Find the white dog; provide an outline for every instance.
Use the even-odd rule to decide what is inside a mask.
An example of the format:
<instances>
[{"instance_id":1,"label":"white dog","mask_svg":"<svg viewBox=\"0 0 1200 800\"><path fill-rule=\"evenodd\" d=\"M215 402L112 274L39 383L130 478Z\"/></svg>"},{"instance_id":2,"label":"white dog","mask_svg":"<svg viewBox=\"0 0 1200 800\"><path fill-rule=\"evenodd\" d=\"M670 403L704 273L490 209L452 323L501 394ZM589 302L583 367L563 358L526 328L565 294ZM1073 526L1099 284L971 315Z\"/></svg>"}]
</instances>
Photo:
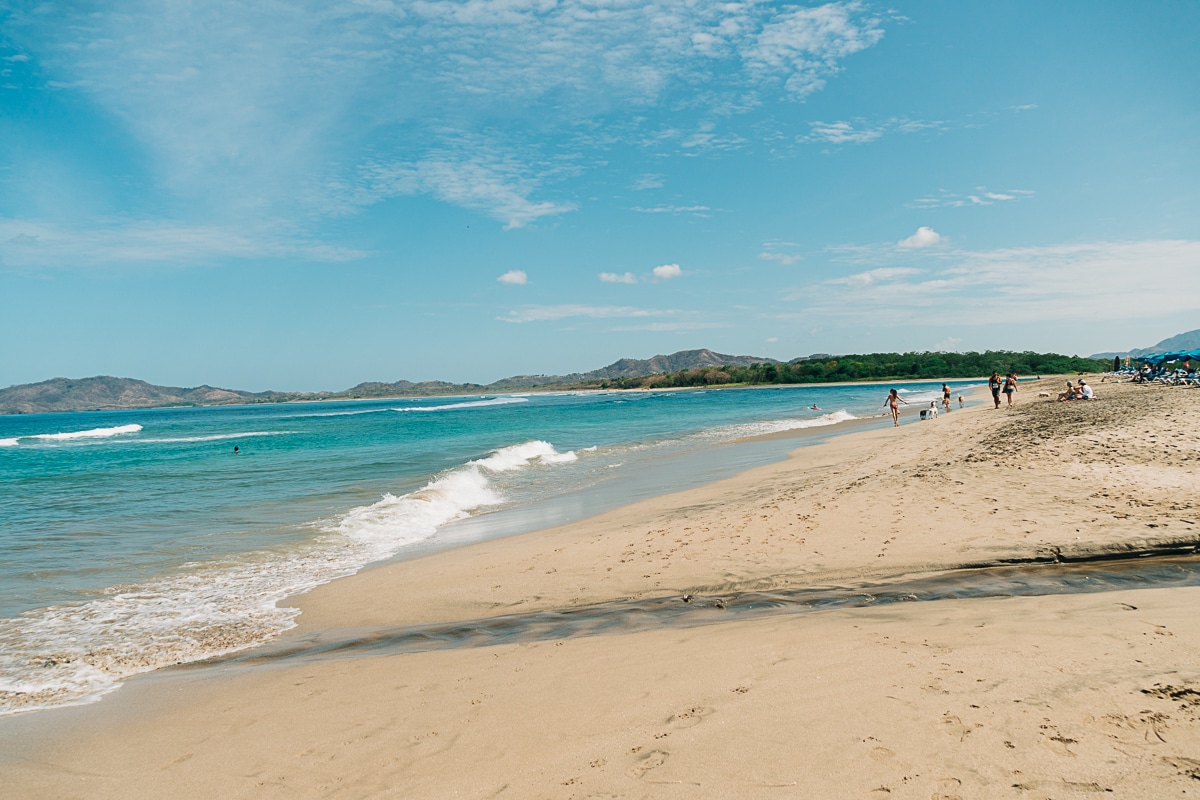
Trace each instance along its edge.
<instances>
[{"instance_id":1,"label":"white dog","mask_svg":"<svg viewBox=\"0 0 1200 800\"><path fill-rule=\"evenodd\" d=\"M920 412L920 418L923 420L933 419L937 418L938 414L937 404L936 401L931 401L929 409L922 409Z\"/></svg>"}]
</instances>

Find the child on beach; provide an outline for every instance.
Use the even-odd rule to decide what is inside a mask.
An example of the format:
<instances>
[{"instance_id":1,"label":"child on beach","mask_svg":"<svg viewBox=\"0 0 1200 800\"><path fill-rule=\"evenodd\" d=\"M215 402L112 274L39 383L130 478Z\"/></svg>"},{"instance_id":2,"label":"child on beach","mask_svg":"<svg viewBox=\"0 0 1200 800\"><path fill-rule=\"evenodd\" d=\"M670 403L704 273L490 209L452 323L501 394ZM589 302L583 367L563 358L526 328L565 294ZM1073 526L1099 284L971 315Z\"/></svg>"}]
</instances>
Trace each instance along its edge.
<instances>
[{"instance_id":1,"label":"child on beach","mask_svg":"<svg viewBox=\"0 0 1200 800\"><path fill-rule=\"evenodd\" d=\"M887 399L884 405L889 408L894 421L894 426L898 426L898 403L909 404L903 398L899 397L897 390L893 388L890 391Z\"/></svg>"}]
</instances>

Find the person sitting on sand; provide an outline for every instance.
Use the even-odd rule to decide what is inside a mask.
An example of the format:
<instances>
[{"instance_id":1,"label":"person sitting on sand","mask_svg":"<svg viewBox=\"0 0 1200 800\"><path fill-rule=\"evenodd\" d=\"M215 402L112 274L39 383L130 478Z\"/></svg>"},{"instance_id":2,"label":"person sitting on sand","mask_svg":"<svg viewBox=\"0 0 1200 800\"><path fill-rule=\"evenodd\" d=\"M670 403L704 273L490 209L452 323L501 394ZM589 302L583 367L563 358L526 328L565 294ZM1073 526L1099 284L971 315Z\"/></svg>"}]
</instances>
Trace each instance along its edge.
<instances>
[{"instance_id":1,"label":"person sitting on sand","mask_svg":"<svg viewBox=\"0 0 1200 800\"><path fill-rule=\"evenodd\" d=\"M1069 380L1066 383L1066 387L1065 391L1059 394L1056 400L1060 402L1067 401L1075 400L1075 388L1073 383Z\"/></svg>"},{"instance_id":2,"label":"person sitting on sand","mask_svg":"<svg viewBox=\"0 0 1200 800\"><path fill-rule=\"evenodd\" d=\"M1080 379L1078 391L1079 395L1079 399L1088 400L1094 399L1094 393L1090 385L1087 384L1084 380Z\"/></svg>"},{"instance_id":3,"label":"person sitting on sand","mask_svg":"<svg viewBox=\"0 0 1200 800\"><path fill-rule=\"evenodd\" d=\"M890 407L890 412L894 421L894 426L898 426L898 403L909 404L905 400L898 395L897 389L890 389L889 395L885 403L885 407Z\"/></svg>"}]
</instances>

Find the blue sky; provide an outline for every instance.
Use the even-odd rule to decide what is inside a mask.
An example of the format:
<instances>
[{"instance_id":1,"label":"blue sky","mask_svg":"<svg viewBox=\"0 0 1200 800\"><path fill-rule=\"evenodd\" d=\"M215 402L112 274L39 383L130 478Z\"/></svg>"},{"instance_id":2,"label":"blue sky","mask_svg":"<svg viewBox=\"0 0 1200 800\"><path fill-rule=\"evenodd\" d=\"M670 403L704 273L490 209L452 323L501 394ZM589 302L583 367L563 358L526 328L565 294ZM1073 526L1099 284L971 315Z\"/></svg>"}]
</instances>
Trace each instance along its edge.
<instances>
[{"instance_id":1,"label":"blue sky","mask_svg":"<svg viewBox=\"0 0 1200 800\"><path fill-rule=\"evenodd\" d=\"M363 380L432 379L487 382L512 374L587 371L615 360L699 347L785 359L816 352L997 348L1081 353L1144 346L1200 323L1200 4L1185 2L837 2L833 3L513 0L205 3L171 2L38 3L8 1L0 14L0 385L99 374L139 377L157 383L263 389L341 389Z\"/></svg>"}]
</instances>

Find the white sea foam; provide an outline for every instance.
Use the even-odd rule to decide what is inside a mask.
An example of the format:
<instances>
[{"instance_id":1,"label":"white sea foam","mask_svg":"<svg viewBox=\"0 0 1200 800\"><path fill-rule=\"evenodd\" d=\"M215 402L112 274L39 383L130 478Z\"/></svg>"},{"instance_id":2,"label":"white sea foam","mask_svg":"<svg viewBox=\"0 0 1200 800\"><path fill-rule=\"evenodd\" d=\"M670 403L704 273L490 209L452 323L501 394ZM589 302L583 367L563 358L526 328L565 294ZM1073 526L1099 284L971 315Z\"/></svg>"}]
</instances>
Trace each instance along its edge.
<instances>
[{"instance_id":1,"label":"white sea foam","mask_svg":"<svg viewBox=\"0 0 1200 800\"><path fill-rule=\"evenodd\" d=\"M728 426L714 429L706 433L708 437L725 440L778 433L795 430L829 426L859 418L843 409L812 418L789 418Z\"/></svg>"},{"instance_id":2,"label":"white sea foam","mask_svg":"<svg viewBox=\"0 0 1200 800\"><path fill-rule=\"evenodd\" d=\"M320 412L304 414L291 415L283 418L288 419L297 419L327 417L348 416L354 416L367 414L384 413L394 411L394 409L388 408L375 408L373 409L367 409L344 411Z\"/></svg>"},{"instance_id":3,"label":"white sea foam","mask_svg":"<svg viewBox=\"0 0 1200 800\"><path fill-rule=\"evenodd\" d=\"M253 432L246 432L185 437L143 438L145 439L137 439L138 443L183 443L217 441L223 440L249 438L270 436L287 435L294 433L293 431L255 431Z\"/></svg>"},{"instance_id":4,"label":"white sea foam","mask_svg":"<svg viewBox=\"0 0 1200 800\"><path fill-rule=\"evenodd\" d=\"M321 533L307 545L290 552L257 552L213 562L184 564L175 575L134 587L115 587L108 595L88 603L34 610L15 618L0 620L0 714L94 701L117 687L128 677L169 665L199 660L258 645L293 626L297 609L276 607L280 601L395 554L405 546L433 536L443 524L505 501L488 476L538 465L552 465L575 460L574 452L560 453L547 442L533 441L501 449L439 476L417 491L399 497L388 494L373 504L355 508L335 520L314 524Z\"/></svg>"},{"instance_id":5,"label":"white sea foam","mask_svg":"<svg viewBox=\"0 0 1200 800\"><path fill-rule=\"evenodd\" d=\"M29 440L45 442L50 441L71 441L83 439L99 439L139 432L144 428L138 424L128 424L128 425L69 432L62 432L26 435L0 440L0 446L17 446L23 440Z\"/></svg>"},{"instance_id":6,"label":"white sea foam","mask_svg":"<svg viewBox=\"0 0 1200 800\"><path fill-rule=\"evenodd\" d=\"M394 408L390 410L398 412L431 412L507 405L528 402L526 397L509 396L489 399L432 406L417 406Z\"/></svg>"}]
</instances>

